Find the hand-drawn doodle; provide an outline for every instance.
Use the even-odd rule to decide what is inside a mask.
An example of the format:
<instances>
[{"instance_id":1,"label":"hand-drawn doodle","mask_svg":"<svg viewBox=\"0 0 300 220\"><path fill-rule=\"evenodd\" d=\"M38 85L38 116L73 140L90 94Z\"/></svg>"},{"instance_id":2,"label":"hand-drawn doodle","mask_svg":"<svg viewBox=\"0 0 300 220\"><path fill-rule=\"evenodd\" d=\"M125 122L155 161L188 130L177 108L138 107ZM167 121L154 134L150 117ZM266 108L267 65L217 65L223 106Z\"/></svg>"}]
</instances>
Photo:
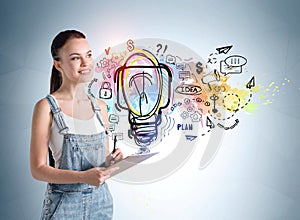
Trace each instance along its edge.
<instances>
[{"instance_id":1,"label":"hand-drawn doodle","mask_svg":"<svg viewBox=\"0 0 300 220\"><path fill-rule=\"evenodd\" d=\"M105 49L106 56L107 55L109 55L110 49L110 47L107 48L109 49Z\"/></svg>"},{"instance_id":2,"label":"hand-drawn doodle","mask_svg":"<svg viewBox=\"0 0 300 220\"><path fill-rule=\"evenodd\" d=\"M109 64L109 60L106 58L104 58L99 61L99 62L102 68L107 67Z\"/></svg>"},{"instance_id":3,"label":"hand-drawn doodle","mask_svg":"<svg viewBox=\"0 0 300 220\"><path fill-rule=\"evenodd\" d=\"M159 62L153 54L146 50L141 50L132 54L125 60L124 65L118 68L115 75L114 81L117 87L117 103L120 108L128 110L128 120L130 124L131 130L136 143L140 148L141 153L149 152L148 145L157 138L157 128L161 121L162 108L163 109L169 106L170 100L172 76L171 72L168 66ZM163 101L162 95L163 93L167 95ZM121 101L121 99L125 101L125 106ZM162 74L166 74L165 78Z\"/></svg>"},{"instance_id":4,"label":"hand-drawn doodle","mask_svg":"<svg viewBox=\"0 0 300 220\"><path fill-rule=\"evenodd\" d=\"M200 74L203 72L203 67L201 62L199 60L196 64L196 71L199 75Z\"/></svg>"},{"instance_id":5,"label":"hand-drawn doodle","mask_svg":"<svg viewBox=\"0 0 300 220\"><path fill-rule=\"evenodd\" d=\"M183 81L187 79L191 78L191 74L190 71L178 71L179 79L183 80Z\"/></svg>"},{"instance_id":6,"label":"hand-drawn doodle","mask_svg":"<svg viewBox=\"0 0 300 220\"><path fill-rule=\"evenodd\" d=\"M163 47L163 46L160 42L158 45L157 43L157 47L159 48L157 51L157 55L156 53L157 57L160 51ZM163 55L165 53L167 49L167 45L166 44L163 52Z\"/></svg>"},{"instance_id":7,"label":"hand-drawn doodle","mask_svg":"<svg viewBox=\"0 0 300 220\"><path fill-rule=\"evenodd\" d=\"M197 111L195 112L191 115L190 116L192 120L192 122L200 122L201 118L202 120L202 115Z\"/></svg>"},{"instance_id":8,"label":"hand-drawn doodle","mask_svg":"<svg viewBox=\"0 0 300 220\"><path fill-rule=\"evenodd\" d=\"M164 167L165 171L159 175L165 176L171 173L184 163L196 146L194 140L199 137L210 135L220 142L220 136L214 137L227 130L235 128L239 122L238 118L232 126L226 127L224 123L237 115L251 100L255 84L254 75L249 82L243 82L243 88L239 89L230 85L229 80L232 74L237 75L243 73L243 67L248 62L244 56L230 54L233 45L219 47L208 55L209 59L206 63L199 55L182 45L168 40L158 39L130 39L120 45L107 47L103 50L103 54L95 60L94 78L88 85L88 93L97 98L101 98L111 107L109 111L108 126L113 135L119 134L126 146L136 148L139 153L146 153L154 148L159 147L158 151L164 148L164 144L160 145L169 135L173 139L180 138L170 157L163 158L164 164L159 167ZM211 161L205 157L214 157L213 151L217 152L216 141L210 149L209 154L204 154L202 160ZM141 182L145 175L134 174L129 181ZM155 176L157 172L148 171ZM160 179L156 175L153 179ZM134 181L135 177L140 179ZM213 64L213 68L208 65Z\"/></svg>"},{"instance_id":9,"label":"hand-drawn doodle","mask_svg":"<svg viewBox=\"0 0 300 220\"><path fill-rule=\"evenodd\" d=\"M195 95L200 94L202 90L200 86L196 85L187 84L183 84L179 86L174 90L177 92L177 93L185 95Z\"/></svg>"},{"instance_id":10,"label":"hand-drawn doodle","mask_svg":"<svg viewBox=\"0 0 300 220\"><path fill-rule=\"evenodd\" d=\"M169 54L169 55L166 56L166 63L171 64L175 64L176 62L176 57Z\"/></svg>"},{"instance_id":11,"label":"hand-drawn doodle","mask_svg":"<svg viewBox=\"0 0 300 220\"><path fill-rule=\"evenodd\" d=\"M187 109L188 112L192 112L194 108L192 107L194 106L189 106Z\"/></svg>"},{"instance_id":12,"label":"hand-drawn doodle","mask_svg":"<svg viewBox=\"0 0 300 220\"><path fill-rule=\"evenodd\" d=\"M220 55L221 54L224 53L222 54L227 54L229 51L233 46L234 45L229 45L231 46L227 46L216 48L216 49Z\"/></svg>"},{"instance_id":13,"label":"hand-drawn doodle","mask_svg":"<svg viewBox=\"0 0 300 220\"><path fill-rule=\"evenodd\" d=\"M220 76L216 69L213 70L213 71L205 75L201 78L202 83L207 84L210 90L211 90L211 83L219 82L220 80Z\"/></svg>"},{"instance_id":14,"label":"hand-drawn doodle","mask_svg":"<svg viewBox=\"0 0 300 220\"><path fill-rule=\"evenodd\" d=\"M134 46L134 41L130 39L125 43L127 44L127 48L129 52L133 51L135 47Z\"/></svg>"},{"instance_id":15,"label":"hand-drawn doodle","mask_svg":"<svg viewBox=\"0 0 300 220\"><path fill-rule=\"evenodd\" d=\"M230 93L232 94L226 94L223 99L223 104L225 109L231 112L237 112L239 109L240 105L240 101L241 101L239 96L237 95L239 94Z\"/></svg>"},{"instance_id":16,"label":"hand-drawn doodle","mask_svg":"<svg viewBox=\"0 0 300 220\"><path fill-rule=\"evenodd\" d=\"M110 99L112 96L112 91L110 82L103 82L99 91L99 97L103 99Z\"/></svg>"},{"instance_id":17,"label":"hand-drawn doodle","mask_svg":"<svg viewBox=\"0 0 300 220\"><path fill-rule=\"evenodd\" d=\"M116 136L116 140L123 140L123 133L112 133L112 137L111 135L112 140L114 140Z\"/></svg>"},{"instance_id":18,"label":"hand-drawn doodle","mask_svg":"<svg viewBox=\"0 0 300 220\"><path fill-rule=\"evenodd\" d=\"M176 63L176 69L180 70L184 70L186 67L186 63ZM180 78L180 77L179 76L179 78Z\"/></svg>"},{"instance_id":19,"label":"hand-drawn doodle","mask_svg":"<svg viewBox=\"0 0 300 220\"><path fill-rule=\"evenodd\" d=\"M225 76L229 74L238 74L242 73L242 66L243 66L247 63L247 59L245 57L238 55L233 55L226 58L226 59L221 61L220 64L220 72L224 74Z\"/></svg>"},{"instance_id":20,"label":"hand-drawn doodle","mask_svg":"<svg viewBox=\"0 0 300 220\"><path fill-rule=\"evenodd\" d=\"M189 113L185 111L184 110L181 114L181 116L183 119L187 119L189 117Z\"/></svg>"},{"instance_id":21,"label":"hand-drawn doodle","mask_svg":"<svg viewBox=\"0 0 300 220\"><path fill-rule=\"evenodd\" d=\"M188 105L192 102L191 101L189 98L184 98L184 103Z\"/></svg>"},{"instance_id":22,"label":"hand-drawn doodle","mask_svg":"<svg viewBox=\"0 0 300 220\"><path fill-rule=\"evenodd\" d=\"M212 55L219 55L216 53L211 53L209 56L207 63L214 64L218 63L217 62L217 58Z\"/></svg>"},{"instance_id":23,"label":"hand-drawn doodle","mask_svg":"<svg viewBox=\"0 0 300 220\"><path fill-rule=\"evenodd\" d=\"M234 124L232 126L228 127L225 126L220 123L217 124L219 127L224 129L225 130L232 129L240 122L238 121L240 120L236 119Z\"/></svg>"},{"instance_id":24,"label":"hand-drawn doodle","mask_svg":"<svg viewBox=\"0 0 300 220\"><path fill-rule=\"evenodd\" d=\"M200 98L202 97L197 97L195 100L197 101L195 102L201 102L204 101Z\"/></svg>"},{"instance_id":25,"label":"hand-drawn doodle","mask_svg":"<svg viewBox=\"0 0 300 220\"><path fill-rule=\"evenodd\" d=\"M119 116L115 114L110 114L108 120L110 123L118 123L119 121Z\"/></svg>"},{"instance_id":26,"label":"hand-drawn doodle","mask_svg":"<svg viewBox=\"0 0 300 220\"><path fill-rule=\"evenodd\" d=\"M245 57L238 55L233 55L228 57L224 60L226 64L231 67L238 67L243 66L247 63L247 59Z\"/></svg>"},{"instance_id":27,"label":"hand-drawn doodle","mask_svg":"<svg viewBox=\"0 0 300 220\"><path fill-rule=\"evenodd\" d=\"M171 119L170 115L168 118L165 114L166 123L165 125L161 127L163 134L164 138L166 136L166 132L168 136L169 135L171 130L174 128L175 123L175 119L173 118Z\"/></svg>"},{"instance_id":28,"label":"hand-drawn doodle","mask_svg":"<svg viewBox=\"0 0 300 220\"><path fill-rule=\"evenodd\" d=\"M214 113L218 112L218 109L216 109L216 102L219 98L216 94L212 94L214 95L210 96L210 98L213 102L213 107L212 112Z\"/></svg>"},{"instance_id":29,"label":"hand-drawn doodle","mask_svg":"<svg viewBox=\"0 0 300 220\"><path fill-rule=\"evenodd\" d=\"M111 132L115 131L115 123L108 123L108 130Z\"/></svg>"},{"instance_id":30,"label":"hand-drawn doodle","mask_svg":"<svg viewBox=\"0 0 300 220\"><path fill-rule=\"evenodd\" d=\"M254 87L255 85L255 77L253 76L250 81L246 84L246 88L250 89Z\"/></svg>"},{"instance_id":31,"label":"hand-drawn doodle","mask_svg":"<svg viewBox=\"0 0 300 220\"><path fill-rule=\"evenodd\" d=\"M206 126L210 128L211 129L215 127L215 126L209 117L207 117L206 122Z\"/></svg>"},{"instance_id":32,"label":"hand-drawn doodle","mask_svg":"<svg viewBox=\"0 0 300 220\"><path fill-rule=\"evenodd\" d=\"M197 136L191 135L185 135L186 139L186 140L191 141L192 141L197 138Z\"/></svg>"}]
</instances>

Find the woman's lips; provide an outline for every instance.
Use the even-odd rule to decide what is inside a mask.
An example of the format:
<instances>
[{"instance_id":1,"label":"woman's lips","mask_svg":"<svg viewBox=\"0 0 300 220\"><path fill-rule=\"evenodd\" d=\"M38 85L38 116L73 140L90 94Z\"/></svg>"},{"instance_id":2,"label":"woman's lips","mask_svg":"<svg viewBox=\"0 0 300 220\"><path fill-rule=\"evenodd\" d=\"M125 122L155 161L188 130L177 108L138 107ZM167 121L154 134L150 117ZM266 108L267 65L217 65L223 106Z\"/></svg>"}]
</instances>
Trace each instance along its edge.
<instances>
[{"instance_id":1,"label":"woman's lips","mask_svg":"<svg viewBox=\"0 0 300 220\"><path fill-rule=\"evenodd\" d=\"M79 71L80 74L85 75L92 73L91 72L91 70L90 69L87 69Z\"/></svg>"}]
</instances>

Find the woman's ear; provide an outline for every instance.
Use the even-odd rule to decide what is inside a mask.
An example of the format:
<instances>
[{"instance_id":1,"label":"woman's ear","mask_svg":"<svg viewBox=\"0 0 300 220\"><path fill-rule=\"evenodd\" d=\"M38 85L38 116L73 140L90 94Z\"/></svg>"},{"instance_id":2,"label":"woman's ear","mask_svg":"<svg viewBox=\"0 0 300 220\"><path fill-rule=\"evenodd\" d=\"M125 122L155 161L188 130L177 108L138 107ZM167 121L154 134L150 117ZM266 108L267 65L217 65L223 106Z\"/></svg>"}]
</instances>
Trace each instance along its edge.
<instances>
[{"instance_id":1,"label":"woman's ear","mask_svg":"<svg viewBox=\"0 0 300 220\"><path fill-rule=\"evenodd\" d=\"M60 66L60 62L57 60L53 60L53 64L56 69L60 72L62 72L62 68Z\"/></svg>"}]
</instances>

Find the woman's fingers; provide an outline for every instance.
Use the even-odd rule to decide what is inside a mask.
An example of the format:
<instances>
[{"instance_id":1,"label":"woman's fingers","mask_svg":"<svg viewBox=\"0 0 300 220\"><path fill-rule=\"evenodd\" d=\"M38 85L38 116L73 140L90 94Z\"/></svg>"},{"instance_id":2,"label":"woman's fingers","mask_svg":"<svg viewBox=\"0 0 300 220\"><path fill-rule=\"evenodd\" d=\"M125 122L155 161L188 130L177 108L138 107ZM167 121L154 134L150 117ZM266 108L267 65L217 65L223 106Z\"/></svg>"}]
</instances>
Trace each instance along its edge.
<instances>
[{"instance_id":1,"label":"woman's fingers","mask_svg":"<svg viewBox=\"0 0 300 220\"><path fill-rule=\"evenodd\" d=\"M121 159L123 159L123 155L120 149L118 148L116 148L115 152L112 154L111 155L113 159L113 160L117 161Z\"/></svg>"},{"instance_id":2,"label":"woman's fingers","mask_svg":"<svg viewBox=\"0 0 300 220\"><path fill-rule=\"evenodd\" d=\"M108 178L111 176L109 175L120 168L118 167L114 167L104 168L100 167L99 170L100 175L102 178L102 176L107 179Z\"/></svg>"}]
</instances>

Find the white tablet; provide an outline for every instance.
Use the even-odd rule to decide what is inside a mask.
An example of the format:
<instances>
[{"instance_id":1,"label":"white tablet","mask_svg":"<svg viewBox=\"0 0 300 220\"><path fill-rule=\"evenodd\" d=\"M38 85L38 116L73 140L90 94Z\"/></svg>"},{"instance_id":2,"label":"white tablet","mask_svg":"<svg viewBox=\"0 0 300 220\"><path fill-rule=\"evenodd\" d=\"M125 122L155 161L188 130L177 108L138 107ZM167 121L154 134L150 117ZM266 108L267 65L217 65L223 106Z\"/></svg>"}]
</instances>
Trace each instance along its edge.
<instances>
[{"instance_id":1,"label":"white tablet","mask_svg":"<svg viewBox=\"0 0 300 220\"><path fill-rule=\"evenodd\" d=\"M159 153L160 152L153 152L155 153L139 154L135 155L131 155L123 159L108 167L108 168L113 167L119 167L119 169L110 174L111 177L116 175L139 163L140 163L145 160Z\"/></svg>"}]
</instances>

